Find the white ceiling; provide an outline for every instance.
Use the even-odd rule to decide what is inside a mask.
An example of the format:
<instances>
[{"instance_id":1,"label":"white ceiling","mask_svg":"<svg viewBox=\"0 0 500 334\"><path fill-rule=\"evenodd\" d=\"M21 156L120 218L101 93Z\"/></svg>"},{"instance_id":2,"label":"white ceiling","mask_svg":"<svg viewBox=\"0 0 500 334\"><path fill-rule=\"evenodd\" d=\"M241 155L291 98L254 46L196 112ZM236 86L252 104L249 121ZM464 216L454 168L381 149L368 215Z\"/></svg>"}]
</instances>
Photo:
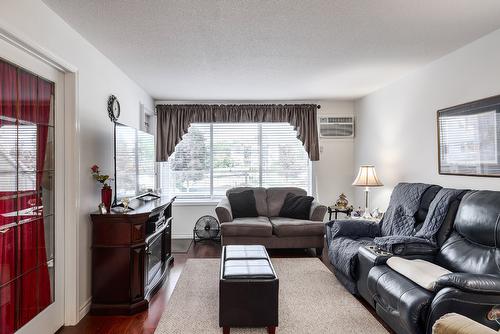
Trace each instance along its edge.
<instances>
[{"instance_id":1,"label":"white ceiling","mask_svg":"<svg viewBox=\"0 0 500 334\"><path fill-rule=\"evenodd\" d=\"M340 98L347 99L363 96L428 63L500 27L500 1L494 0L240 0L43 0L50 7L156 99L185 100L296 100Z\"/></svg>"}]
</instances>

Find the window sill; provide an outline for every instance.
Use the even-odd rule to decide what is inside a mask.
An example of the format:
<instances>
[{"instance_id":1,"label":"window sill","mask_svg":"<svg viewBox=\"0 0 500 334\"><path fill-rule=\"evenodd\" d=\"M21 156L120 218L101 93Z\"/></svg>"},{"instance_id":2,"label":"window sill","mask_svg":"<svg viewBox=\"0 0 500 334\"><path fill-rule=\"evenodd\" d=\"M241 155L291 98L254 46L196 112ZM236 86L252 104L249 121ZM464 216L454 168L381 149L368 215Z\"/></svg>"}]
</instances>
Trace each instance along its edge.
<instances>
[{"instance_id":1,"label":"window sill","mask_svg":"<svg viewBox=\"0 0 500 334\"><path fill-rule=\"evenodd\" d=\"M173 206L215 206L219 203L220 199L194 199L178 198L174 201Z\"/></svg>"}]
</instances>

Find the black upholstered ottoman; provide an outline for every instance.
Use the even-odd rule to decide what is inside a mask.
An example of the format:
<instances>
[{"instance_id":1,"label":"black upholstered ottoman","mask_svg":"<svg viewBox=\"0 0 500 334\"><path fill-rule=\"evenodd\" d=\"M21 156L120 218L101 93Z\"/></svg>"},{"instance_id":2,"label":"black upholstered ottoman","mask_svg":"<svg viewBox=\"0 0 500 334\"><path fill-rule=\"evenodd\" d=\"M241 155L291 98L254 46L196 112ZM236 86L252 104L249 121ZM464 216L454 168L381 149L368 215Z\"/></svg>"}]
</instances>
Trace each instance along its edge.
<instances>
[{"instance_id":1,"label":"black upholstered ottoman","mask_svg":"<svg viewBox=\"0 0 500 334\"><path fill-rule=\"evenodd\" d=\"M231 327L267 327L268 333L274 333L278 323L278 299L279 281L265 248L259 245L231 245L223 247L221 258L219 293L219 326L223 328L223 334L229 334Z\"/></svg>"}]
</instances>

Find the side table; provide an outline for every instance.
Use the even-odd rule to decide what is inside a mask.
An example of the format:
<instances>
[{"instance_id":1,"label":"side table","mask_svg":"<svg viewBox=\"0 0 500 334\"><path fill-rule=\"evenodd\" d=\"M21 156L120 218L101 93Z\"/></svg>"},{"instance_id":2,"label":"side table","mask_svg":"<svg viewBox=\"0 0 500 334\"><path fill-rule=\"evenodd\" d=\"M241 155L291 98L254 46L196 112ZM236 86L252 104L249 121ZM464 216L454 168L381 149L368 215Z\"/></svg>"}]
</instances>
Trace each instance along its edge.
<instances>
[{"instance_id":1,"label":"side table","mask_svg":"<svg viewBox=\"0 0 500 334\"><path fill-rule=\"evenodd\" d=\"M328 209L329 217L329 221L333 220L332 219L332 214L334 214L334 218L337 219L338 217L338 213L343 213L350 217L353 210L353 209L349 207L344 209L338 208L333 206L329 206Z\"/></svg>"}]
</instances>

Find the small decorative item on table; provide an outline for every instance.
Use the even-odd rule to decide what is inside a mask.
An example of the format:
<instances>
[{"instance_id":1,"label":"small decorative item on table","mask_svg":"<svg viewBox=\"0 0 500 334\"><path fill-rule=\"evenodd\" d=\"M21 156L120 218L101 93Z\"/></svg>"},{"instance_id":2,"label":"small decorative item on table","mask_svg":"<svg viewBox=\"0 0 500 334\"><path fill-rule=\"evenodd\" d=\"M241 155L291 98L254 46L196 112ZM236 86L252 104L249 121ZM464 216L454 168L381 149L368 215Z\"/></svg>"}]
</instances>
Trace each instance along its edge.
<instances>
[{"instance_id":1,"label":"small decorative item on table","mask_svg":"<svg viewBox=\"0 0 500 334\"><path fill-rule=\"evenodd\" d=\"M100 214L106 214L107 212L106 208L104 203L100 203L98 206L98 210Z\"/></svg>"},{"instance_id":2,"label":"small decorative item on table","mask_svg":"<svg viewBox=\"0 0 500 334\"><path fill-rule=\"evenodd\" d=\"M128 208L130 201L128 197L126 197L122 199L123 208L123 212L127 212L128 210Z\"/></svg>"},{"instance_id":3,"label":"small decorative item on table","mask_svg":"<svg viewBox=\"0 0 500 334\"><path fill-rule=\"evenodd\" d=\"M108 183L107 182L111 180L109 176L110 175L101 174L100 170L98 165L93 165L91 168L91 173L94 179L96 180L103 185L102 189L101 190L101 201L104 205L106 209L107 212L110 212L111 206L112 194L112 190Z\"/></svg>"},{"instance_id":4,"label":"small decorative item on table","mask_svg":"<svg viewBox=\"0 0 500 334\"><path fill-rule=\"evenodd\" d=\"M338 215L338 213L343 213L347 215L348 217L350 216L352 211L353 211L353 207L348 205L349 203L347 199L347 196L343 193L341 193L339 197L333 206L329 206L328 209L329 216L329 220L332 220L332 214L334 214L334 219L337 219Z\"/></svg>"}]
</instances>

